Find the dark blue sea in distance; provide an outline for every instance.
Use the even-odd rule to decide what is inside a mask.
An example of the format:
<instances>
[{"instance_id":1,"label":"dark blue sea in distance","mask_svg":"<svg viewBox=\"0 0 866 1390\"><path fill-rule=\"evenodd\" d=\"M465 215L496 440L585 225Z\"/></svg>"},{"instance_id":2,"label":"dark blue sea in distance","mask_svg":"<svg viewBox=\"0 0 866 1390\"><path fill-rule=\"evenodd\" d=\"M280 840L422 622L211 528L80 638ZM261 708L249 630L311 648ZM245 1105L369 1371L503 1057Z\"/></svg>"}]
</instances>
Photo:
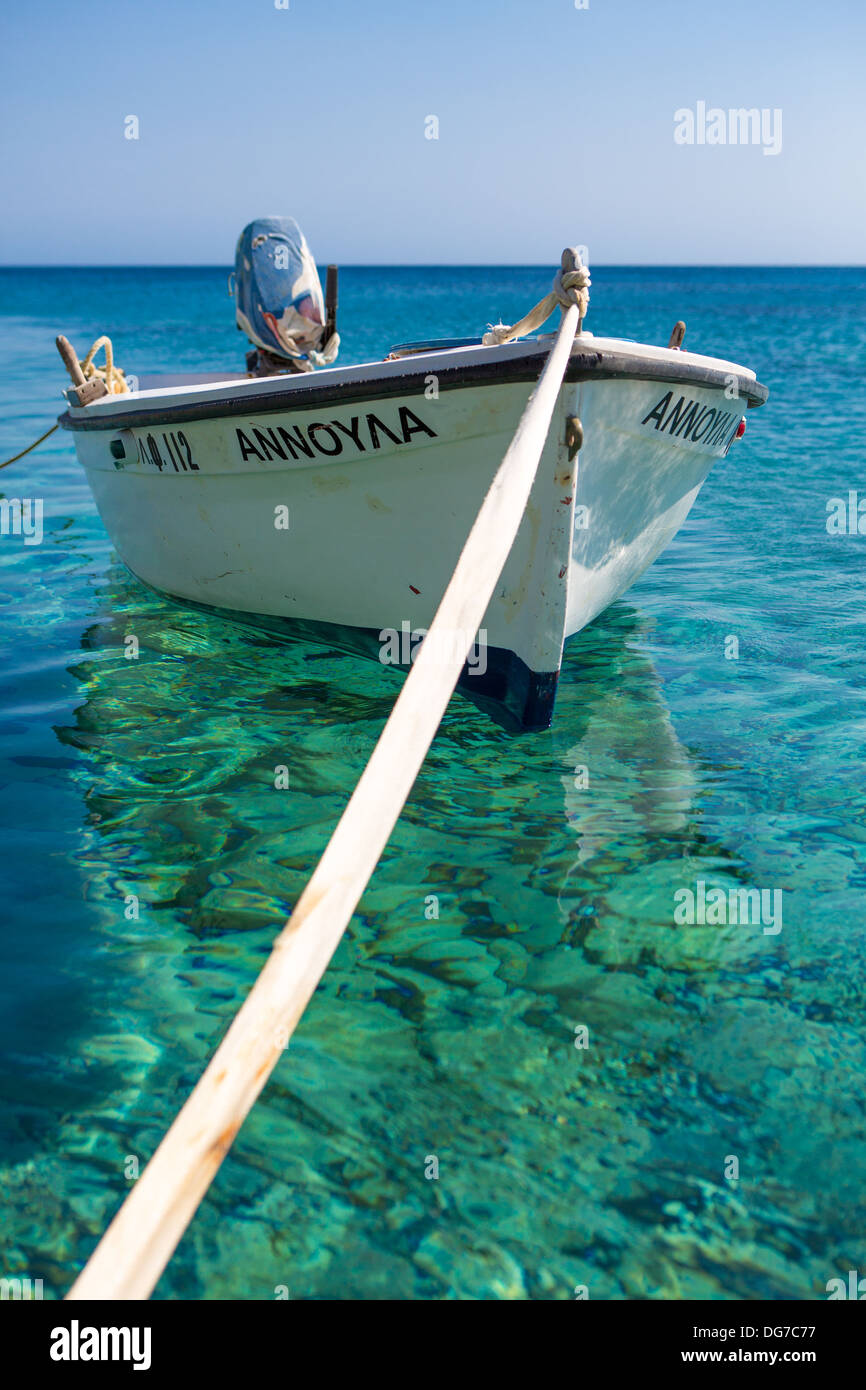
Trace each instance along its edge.
<instances>
[{"instance_id":1,"label":"dark blue sea in distance","mask_svg":"<svg viewBox=\"0 0 866 1390\"><path fill-rule=\"evenodd\" d=\"M384 857L314 1000L156 1291L162 1299L395 1298L571 1299L582 1285L593 1299L825 1299L828 1280L866 1266L866 898L866 535L829 535L827 501L866 491L866 270L594 268L588 329L664 345L676 318L687 320L687 347L751 365L772 395L704 486L684 530L634 589L568 647L552 731L514 738L455 698ZM65 432L0 476L4 496L45 499L43 544L0 536L3 929L0 944L0 1211L2 1275L43 1278L45 1297L61 1297L197 1078L254 978L327 840L391 707L400 680L387 669L309 646L285 646L176 609L142 588L115 559ZM52 340L61 331L82 351L105 331L127 371L240 369L244 350L221 268L0 270L0 458L30 442L58 414L63 375ZM382 357L398 341L480 333L490 321L514 321L549 288L551 268L347 268L341 274L342 363ZM783 926L676 924L674 893L698 884L782 891ZM274 789L274 765L290 766L290 790ZM140 637L139 660L124 658L127 633Z\"/></svg>"}]
</instances>

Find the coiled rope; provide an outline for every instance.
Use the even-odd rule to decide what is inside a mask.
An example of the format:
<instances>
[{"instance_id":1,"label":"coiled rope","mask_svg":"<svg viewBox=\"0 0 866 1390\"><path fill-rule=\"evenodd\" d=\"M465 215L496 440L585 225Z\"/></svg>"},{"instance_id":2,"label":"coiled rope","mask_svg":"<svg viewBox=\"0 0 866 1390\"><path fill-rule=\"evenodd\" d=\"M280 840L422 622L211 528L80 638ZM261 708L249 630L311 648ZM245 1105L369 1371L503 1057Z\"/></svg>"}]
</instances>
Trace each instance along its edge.
<instances>
[{"instance_id":1,"label":"coiled rope","mask_svg":"<svg viewBox=\"0 0 866 1390\"><path fill-rule=\"evenodd\" d=\"M564 252L561 266L554 278L551 292L514 325L491 325L482 338L483 345L496 346L513 341L532 332L543 324L558 304L564 312L573 304L579 308L579 333L589 305L589 291L591 282L588 268L584 265L576 248L569 248L568 253Z\"/></svg>"},{"instance_id":2,"label":"coiled rope","mask_svg":"<svg viewBox=\"0 0 866 1390\"><path fill-rule=\"evenodd\" d=\"M102 335L94 342L86 356L79 364L86 381L97 378L104 382L110 394L128 394L129 390L123 369L114 365L113 348L110 337ZM105 351L105 367L97 367L94 362L95 355L101 347Z\"/></svg>"},{"instance_id":3,"label":"coiled rope","mask_svg":"<svg viewBox=\"0 0 866 1390\"><path fill-rule=\"evenodd\" d=\"M124 371L115 365L113 355L113 348L110 338L104 335L97 338L84 359L77 364L84 381L99 379L103 382L109 394L128 394L129 390ZM55 424L32 443L8 459L0 463L0 469L7 467L17 461L36 448L58 429L59 425ZM95 365L94 359L101 347L105 351L105 365L101 367ZM67 367L74 366L76 359L70 348Z\"/></svg>"}]
</instances>

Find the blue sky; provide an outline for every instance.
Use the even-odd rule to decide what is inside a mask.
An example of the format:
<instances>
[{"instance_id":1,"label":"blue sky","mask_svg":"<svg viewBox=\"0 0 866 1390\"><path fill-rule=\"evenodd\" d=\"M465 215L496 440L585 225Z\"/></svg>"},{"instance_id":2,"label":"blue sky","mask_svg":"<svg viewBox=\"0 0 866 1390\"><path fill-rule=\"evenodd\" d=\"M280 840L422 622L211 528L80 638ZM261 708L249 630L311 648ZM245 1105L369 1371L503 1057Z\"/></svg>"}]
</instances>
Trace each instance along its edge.
<instances>
[{"instance_id":1,"label":"blue sky","mask_svg":"<svg viewBox=\"0 0 866 1390\"><path fill-rule=\"evenodd\" d=\"M320 263L550 263L565 243L585 243L593 263L863 264L866 259L866 5L860 0L592 0L580 11L572 0L290 0L286 10L269 0L88 0L88 4L23 5L2 0L1 92L3 213L0 262L7 264L229 264L239 229L253 217L278 213L297 217ZM705 107L782 110L782 151L766 156L759 144L675 144L674 112ZM124 120L138 117L139 140L125 139ZM438 117L439 139L425 139L425 119Z\"/></svg>"}]
</instances>

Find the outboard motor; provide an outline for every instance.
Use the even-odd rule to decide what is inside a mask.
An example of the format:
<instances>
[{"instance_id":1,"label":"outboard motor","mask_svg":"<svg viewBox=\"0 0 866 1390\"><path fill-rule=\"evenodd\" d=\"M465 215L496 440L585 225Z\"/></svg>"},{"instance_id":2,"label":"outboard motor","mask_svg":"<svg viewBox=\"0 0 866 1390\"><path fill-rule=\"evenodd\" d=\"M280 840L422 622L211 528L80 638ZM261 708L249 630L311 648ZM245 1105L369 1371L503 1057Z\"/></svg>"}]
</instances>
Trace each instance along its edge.
<instances>
[{"instance_id":1,"label":"outboard motor","mask_svg":"<svg viewBox=\"0 0 866 1390\"><path fill-rule=\"evenodd\" d=\"M254 220L242 231L236 247L234 282L237 324L255 346L247 356L247 368L252 375L262 376L295 371L311 371L314 367L328 365L336 359L340 339L336 331L337 267L328 266L327 295L323 297L317 269L303 234L294 219L274 217Z\"/></svg>"}]
</instances>

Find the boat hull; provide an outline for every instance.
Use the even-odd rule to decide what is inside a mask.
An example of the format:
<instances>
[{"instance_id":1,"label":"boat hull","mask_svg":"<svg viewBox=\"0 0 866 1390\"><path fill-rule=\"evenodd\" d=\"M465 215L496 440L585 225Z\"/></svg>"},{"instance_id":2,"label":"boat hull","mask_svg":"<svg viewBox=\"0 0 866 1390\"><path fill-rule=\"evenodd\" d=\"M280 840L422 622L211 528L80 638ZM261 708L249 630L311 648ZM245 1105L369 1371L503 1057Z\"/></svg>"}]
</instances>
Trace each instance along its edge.
<instances>
[{"instance_id":1,"label":"boat hull","mask_svg":"<svg viewBox=\"0 0 866 1390\"><path fill-rule=\"evenodd\" d=\"M106 428L78 429L74 438L101 516L121 559L144 583L177 601L292 639L313 640L406 668L431 621L479 507L525 407L536 372L481 380L469 370L463 385L417 368L407 384L393 374L371 395L368 382L346 382L343 391L242 398L231 410L221 407L229 387L210 406L188 391L139 411L114 412ZM550 725L564 642L618 598L656 557L682 523L713 462L729 449L741 412L717 382L680 382L596 373L564 383L523 521L460 682L460 689L507 727L534 730ZM565 442L567 420L574 415L583 423L583 445L574 458Z\"/></svg>"}]
</instances>

